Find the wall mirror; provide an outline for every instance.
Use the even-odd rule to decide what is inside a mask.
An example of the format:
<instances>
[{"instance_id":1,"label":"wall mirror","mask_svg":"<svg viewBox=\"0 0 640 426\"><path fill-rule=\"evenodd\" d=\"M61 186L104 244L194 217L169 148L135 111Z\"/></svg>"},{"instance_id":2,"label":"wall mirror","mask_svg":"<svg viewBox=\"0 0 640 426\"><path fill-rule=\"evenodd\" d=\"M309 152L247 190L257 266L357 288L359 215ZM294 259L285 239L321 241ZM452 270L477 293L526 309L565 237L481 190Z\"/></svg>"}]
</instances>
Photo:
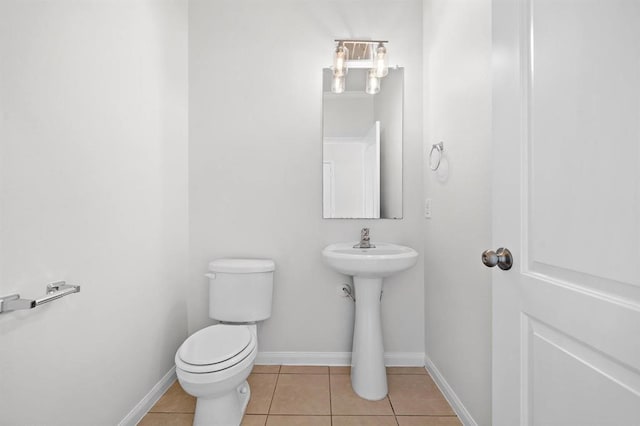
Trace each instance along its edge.
<instances>
[{"instance_id":1,"label":"wall mirror","mask_svg":"<svg viewBox=\"0 0 640 426\"><path fill-rule=\"evenodd\" d=\"M323 218L402 218L402 186L403 104L404 68L392 68L380 83L380 90L376 95L365 94L366 69L350 69L346 77L346 91L338 94L331 92L332 70L327 68L323 72Z\"/></svg>"}]
</instances>

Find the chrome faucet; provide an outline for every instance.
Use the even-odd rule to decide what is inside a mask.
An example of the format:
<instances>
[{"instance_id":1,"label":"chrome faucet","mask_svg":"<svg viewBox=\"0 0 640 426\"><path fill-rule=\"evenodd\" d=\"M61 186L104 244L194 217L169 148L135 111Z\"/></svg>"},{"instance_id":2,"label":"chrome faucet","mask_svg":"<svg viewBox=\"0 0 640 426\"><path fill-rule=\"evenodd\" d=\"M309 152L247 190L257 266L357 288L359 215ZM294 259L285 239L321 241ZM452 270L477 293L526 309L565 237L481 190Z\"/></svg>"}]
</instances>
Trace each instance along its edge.
<instances>
[{"instance_id":1,"label":"chrome faucet","mask_svg":"<svg viewBox=\"0 0 640 426\"><path fill-rule=\"evenodd\" d=\"M354 248L375 248L375 245L371 245L370 242L369 232L369 228L362 228L361 232L361 236L360 243L355 245L354 244Z\"/></svg>"}]
</instances>

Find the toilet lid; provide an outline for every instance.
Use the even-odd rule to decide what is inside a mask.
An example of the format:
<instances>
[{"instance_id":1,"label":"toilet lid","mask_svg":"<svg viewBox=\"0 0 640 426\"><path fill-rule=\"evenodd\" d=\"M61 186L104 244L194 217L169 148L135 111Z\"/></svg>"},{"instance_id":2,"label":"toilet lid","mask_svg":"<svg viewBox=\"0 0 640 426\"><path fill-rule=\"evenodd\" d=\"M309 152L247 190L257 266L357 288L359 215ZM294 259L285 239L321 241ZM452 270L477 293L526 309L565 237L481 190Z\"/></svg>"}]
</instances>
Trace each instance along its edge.
<instances>
[{"instance_id":1,"label":"toilet lid","mask_svg":"<svg viewBox=\"0 0 640 426\"><path fill-rule=\"evenodd\" d=\"M234 357L247 348L252 341L252 336L248 327L218 324L213 326L207 327L195 333L184 342L178 351L178 355L183 362L197 366L201 366L221 363Z\"/></svg>"}]
</instances>

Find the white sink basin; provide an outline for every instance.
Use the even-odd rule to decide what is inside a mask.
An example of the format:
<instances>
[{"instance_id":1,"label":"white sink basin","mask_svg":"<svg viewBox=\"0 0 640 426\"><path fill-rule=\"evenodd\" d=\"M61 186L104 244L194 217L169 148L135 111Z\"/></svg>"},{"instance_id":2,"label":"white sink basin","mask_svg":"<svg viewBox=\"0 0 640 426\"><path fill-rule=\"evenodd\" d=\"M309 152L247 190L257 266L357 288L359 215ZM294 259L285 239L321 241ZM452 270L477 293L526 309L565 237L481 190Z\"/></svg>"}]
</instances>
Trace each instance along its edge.
<instances>
[{"instance_id":1,"label":"white sink basin","mask_svg":"<svg viewBox=\"0 0 640 426\"><path fill-rule=\"evenodd\" d=\"M329 266L341 273L358 277L379 278L387 277L404 270L411 268L417 261L418 253L412 248L394 244L375 242L375 248L364 249L352 247L358 242L351 242L349 243L338 243L327 246L322 253L325 260Z\"/></svg>"},{"instance_id":2,"label":"white sink basin","mask_svg":"<svg viewBox=\"0 0 640 426\"><path fill-rule=\"evenodd\" d=\"M351 363L351 381L353 389L360 397L370 400L380 400L386 397L388 390L384 357L384 351L381 320L381 307L383 279L396 273L410 268L416 264L418 253L412 248L394 244L377 242L373 243L376 247L367 249L354 248L355 242L331 244L322 251L323 257L328 265L339 272L352 276L355 289L355 314L353 344Z\"/></svg>"}]
</instances>

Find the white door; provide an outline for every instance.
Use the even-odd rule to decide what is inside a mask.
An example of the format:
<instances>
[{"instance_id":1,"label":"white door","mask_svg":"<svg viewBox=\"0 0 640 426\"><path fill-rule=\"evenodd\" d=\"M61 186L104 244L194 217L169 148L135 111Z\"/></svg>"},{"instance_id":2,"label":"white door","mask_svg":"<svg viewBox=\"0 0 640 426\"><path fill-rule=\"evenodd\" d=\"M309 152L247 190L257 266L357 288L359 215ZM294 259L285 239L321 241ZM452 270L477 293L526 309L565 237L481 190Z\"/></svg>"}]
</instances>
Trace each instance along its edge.
<instances>
[{"instance_id":1,"label":"white door","mask_svg":"<svg viewBox=\"0 0 640 426\"><path fill-rule=\"evenodd\" d=\"M591 425L606 426L640 425L640 0L494 0L493 7L494 68L493 97L494 165L493 248L506 247L513 253L514 267L505 271L493 268L493 424L497 426L532 425Z\"/></svg>"},{"instance_id":2,"label":"white door","mask_svg":"<svg viewBox=\"0 0 640 426\"><path fill-rule=\"evenodd\" d=\"M380 121L375 121L366 134L363 139L364 143L363 156L363 182L364 204L363 209L365 218L380 218L380 152L381 132Z\"/></svg>"}]
</instances>

